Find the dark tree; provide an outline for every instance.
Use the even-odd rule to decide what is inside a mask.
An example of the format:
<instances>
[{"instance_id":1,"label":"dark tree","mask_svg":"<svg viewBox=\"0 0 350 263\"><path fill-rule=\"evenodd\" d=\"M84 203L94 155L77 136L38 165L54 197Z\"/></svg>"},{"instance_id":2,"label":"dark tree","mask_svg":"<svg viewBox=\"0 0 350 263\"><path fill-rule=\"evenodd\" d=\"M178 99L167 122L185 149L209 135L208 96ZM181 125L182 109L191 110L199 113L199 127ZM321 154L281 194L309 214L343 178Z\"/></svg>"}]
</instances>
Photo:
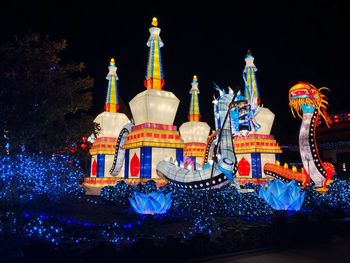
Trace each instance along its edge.
<instances>
[{"instance_id":1,"label":"dark tree","mask_svg":"<svg viewBox=\"0 0 350 263\"><path fill-rule=\"evenodd\" d=\"M21 38L17 37L12 41L1 44L0 49L0 117L2 146L6 144L6 140L10 141L11 150L15 151L24 145L27 151L50 153L64 149L72 143L80 142L82 137L90 134L93 130L93 121L88 112L92 104L92 95L90 90L93 85L93 79L82 74L84 67L83 63L62 64L60 54L68 46L65 40L56 41L32 33ZM5 133L8 139L3 136Z\"/></svg>"}]
</instances>

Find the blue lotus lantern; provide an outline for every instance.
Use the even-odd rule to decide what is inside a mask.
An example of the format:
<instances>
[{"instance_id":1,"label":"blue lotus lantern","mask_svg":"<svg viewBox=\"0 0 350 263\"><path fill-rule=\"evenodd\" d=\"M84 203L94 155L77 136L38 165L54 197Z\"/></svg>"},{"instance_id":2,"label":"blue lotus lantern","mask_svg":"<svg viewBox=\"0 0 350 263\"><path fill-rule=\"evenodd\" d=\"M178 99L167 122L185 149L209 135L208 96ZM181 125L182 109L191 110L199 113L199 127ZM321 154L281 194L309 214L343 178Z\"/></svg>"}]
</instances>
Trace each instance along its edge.
<instances>
[{"instance_id":1,"label":"blue lotus lantern","mask_svg":"<svg viewBox=\"0 0 350 263\"><path fill-rule=\"evenodd\" d=\"M298 211L301 207L305 197L305 192L301 192L301 188L297 184L295 180L291 181L288 183L284 183L279 180L275 180L266 187L265 183L260 189L259 192L259 197L264 199L273 209L278 210L293 210Z\"/></svg>"},{"instance_id":2,"label":"blue lotus lantern","mask_svg":"<svg viewBox=\"0 0 350 263\"><path fill-rule=\"evenodd\" d=\"M134 192L134 196L133 198L129 198L130 203L134 211L141 214L161 214L166 213L169 208L170 208L172 203L172 199L171 196L172 192L170 192L166 194L162 191L156 191L148 194L141 193L137 192Z\"/></svg>"}]
</instances>

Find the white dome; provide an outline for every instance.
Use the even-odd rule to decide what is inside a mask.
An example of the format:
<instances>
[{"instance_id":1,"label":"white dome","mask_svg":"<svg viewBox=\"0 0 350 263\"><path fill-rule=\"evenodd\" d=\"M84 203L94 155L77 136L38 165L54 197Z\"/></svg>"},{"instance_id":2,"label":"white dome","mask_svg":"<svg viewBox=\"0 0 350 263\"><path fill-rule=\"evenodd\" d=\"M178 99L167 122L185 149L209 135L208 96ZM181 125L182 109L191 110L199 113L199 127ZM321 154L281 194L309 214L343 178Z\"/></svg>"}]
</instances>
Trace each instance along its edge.
<instances>
[{"instance_id":1,"label":"white dome","mask_svg":"<svg viewBox=\"0 0 350 263\"><path fill-rule=\"evenodd\" d=\"M150 123L154 123L172 125L174 121L178 106L180 101L172 92L160 90L148 89L136 95L129 103L136 126L137 125L150 122Z\"/></svg>"},{"instance_id":2,"label":"white dome","mask_svg":"<svg viewBox=\"0 0 350 263\"><path fill-rule=\"evenodd\" d=\"M94 121L94 122L98 123L101 129L98 134L97 138L102 137L117 137L123 126L129 122L129 120L125 114L124 113L114 112L107 112L105 111L97 116Z\"/></svg>"},{"instance_id":3,"label":"white dome","mask_svg":"<svg viewBox=\"0 0 350 263\"><path fill-rule=\"evenodd\" d=\"M189 121L182 124L179 129L181 136L185 143L192 142L206 143L210 131L210 127L206 122L194 121Z\"/></svg>"},{"instance_id":4,"label":"white dome","mask_svg":"<svg viewBox=\"0 0 350 263\"><path fill-rule=\"evenodd\" d=\"M272 112L267 108L262 107L256 117L256 122L261 125L261 128L256 132L252 132L250 133L264 134L269 135L271 131L274 120L275 114Z\"/></svg>"}]
</instances>

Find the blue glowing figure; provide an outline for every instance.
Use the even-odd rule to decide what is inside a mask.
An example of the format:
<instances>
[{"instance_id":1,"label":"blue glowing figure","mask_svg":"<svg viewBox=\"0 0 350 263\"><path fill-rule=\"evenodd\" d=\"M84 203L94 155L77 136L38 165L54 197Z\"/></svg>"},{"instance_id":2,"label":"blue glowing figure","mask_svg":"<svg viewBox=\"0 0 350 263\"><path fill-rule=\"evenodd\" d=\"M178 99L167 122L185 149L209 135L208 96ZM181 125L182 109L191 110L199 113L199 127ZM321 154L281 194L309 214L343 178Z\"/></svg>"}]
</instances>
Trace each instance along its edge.
<instances>
[{"instance_id":1,"label":"blue glowing figure","mask_svg":"<svg viewBox=\"0 0 350 263\"><path fill-rule=\"evenodd\" d=\"M253 108L252 105L248 104L248 101L245 96L241 95L239 90L230 113L231 125L232 135L240 135L247 136L250 131L257 131L260 129L261 125L257 123L256 119L255 119L260 110L260 107Z\"/></svg>"},{"instance_id":2,"label":"blue glowing figure","mask_svg":"<svg viewBox=\"0 0 350 263\"><path fill-rule=\"evenodd\" d=\"M172 192L170 192L166 194L162 191L156 191L148 194L141 193L137 192L134 192L134 196L133 198L129 198L130 203L134 211L141 214L161 214L166 213L169 208L170 208L172 204L172 200L171 196Z\"/></svg>"},{"instance_id":3,"label":"blue glowing figure","mask_svg":"<svg viewBox=\"0 0 350 263\"><path fill-rule=\"evenodd\" d=\"M299 211L303 203L305 196L305 192L301 192L301 189L294 180L287 183L283 183L283 182L279 180L275 180L267 186L265 184L260 188L259 193L259 197L264 199L273 209L278 210L292 210Z\"/></svg>"}]
</instances>

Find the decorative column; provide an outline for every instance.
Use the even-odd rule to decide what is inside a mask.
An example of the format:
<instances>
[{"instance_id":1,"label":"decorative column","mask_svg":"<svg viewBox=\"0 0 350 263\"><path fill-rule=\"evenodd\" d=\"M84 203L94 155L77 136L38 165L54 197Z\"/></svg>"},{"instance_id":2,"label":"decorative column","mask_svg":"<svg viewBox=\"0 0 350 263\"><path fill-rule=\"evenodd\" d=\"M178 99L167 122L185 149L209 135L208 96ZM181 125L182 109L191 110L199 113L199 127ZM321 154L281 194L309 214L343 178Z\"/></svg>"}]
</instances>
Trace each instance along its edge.
<instances>
[{"instance_id":1,"label":"decorative column","mask_svg":"<svg viewBox=\"0 0 350 263\"><path fill-rule=\"evenodd\" d=\"M191 89L189 93L191 94L190 104L188 116L189 121L181 125L179 129L186 146L184 150L184 156L189 157L191 161L194 168L196 169L197 164L202 164L205 154L206 144L210 130L209 125L205 122L200 121L201 118L199 102L199 97L198 80L196 75L194 75L191 85ZM187 164L185 161L185 167Z\"/></svg>"}]
</instances>

